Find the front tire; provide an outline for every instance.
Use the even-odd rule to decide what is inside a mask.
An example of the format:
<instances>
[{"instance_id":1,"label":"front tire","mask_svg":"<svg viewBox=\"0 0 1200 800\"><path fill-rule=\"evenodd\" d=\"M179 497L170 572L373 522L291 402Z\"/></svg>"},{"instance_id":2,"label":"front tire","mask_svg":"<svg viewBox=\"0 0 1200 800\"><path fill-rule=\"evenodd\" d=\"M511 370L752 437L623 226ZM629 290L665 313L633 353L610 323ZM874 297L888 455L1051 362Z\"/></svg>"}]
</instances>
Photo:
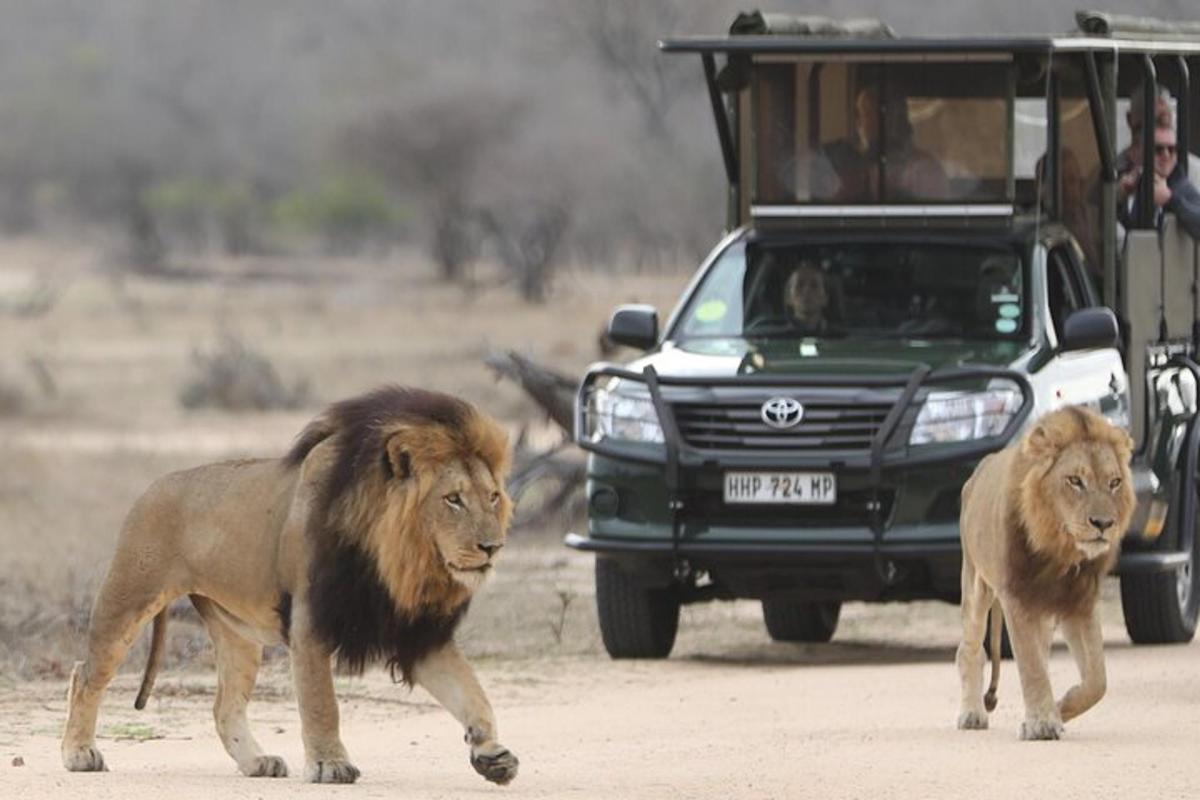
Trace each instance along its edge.
<instances>
[{"instance_id":1,"label":"front tire","mask_svg":"<svg viewBox=\"0 0 1200 800\"><path fill-rule=\"evenodd\" d=\"M836 601L828 602L793 602L764 599L762 603L763 618L770 636L774 641L821 643L829 642L836 631L840 614L841 603Z\"/></svg>"},{"instance_id":2,"label":"front tire","mask_svg":"<svg viewBox=\"0 0 1200 800\"><path fill-rule=\"evenodd\" d=\"M669 656L676 637L680 608L679 596L669 588L653 588L645 586L634 579L613 560L597 557L595 565L596 599L601 634L607 652L613 659L660 659Z\"/></svg>"},{"instance_id":3,"label":"front tire","mask_svg":"<svg viewBox=\"0 0 1200 800\"><path fill-rule=\"evenodd\" d=\"M1180 493L1187 490L1197 493L1196 513L1191 521L1193 526L1190 559L1177 570L1161 573L1133 573L1120 576L1121 598L1126 629L1133 644L1175 644L1188 643L1194 638L1200 613L1200 549L1197 545L1197 537L1200 533L1200 494L1196 476L1188 476Z\"/></svg>"},{"instance_id":4,"label":"front tire","mask_svg":"<svg viewBox=\"0 0 1200 800\"><path fill-rule=\"evenodd\" d=\"M1162 573L1122 575L1120 579L1122 605L1126 629L1133 644L1177 644L1190 642L1195 636L1200 609L1200 550L1193 544L1190 561L1178 570Z\"/></svg>"}]
</instances>

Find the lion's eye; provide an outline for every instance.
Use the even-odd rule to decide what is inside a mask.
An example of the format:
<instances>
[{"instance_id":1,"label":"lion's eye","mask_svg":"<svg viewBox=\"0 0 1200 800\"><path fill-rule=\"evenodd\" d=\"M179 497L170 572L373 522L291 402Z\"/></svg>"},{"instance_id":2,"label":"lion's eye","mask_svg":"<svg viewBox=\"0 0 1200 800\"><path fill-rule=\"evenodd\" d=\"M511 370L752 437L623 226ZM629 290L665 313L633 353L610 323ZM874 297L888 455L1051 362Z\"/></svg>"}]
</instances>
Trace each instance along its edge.
<instances>
[{"instance_id":1,"label":"lion's eye","mask_svg":"<svg viewBox=\"0 0 1200 800\"><path fill-rule=\"evenodd\" d=\"M457 492L453 492L444 497L445 502L452 508L459 510L465 509L465 504L462 499L461 495Z\"/></svg>"},{"instance_id":2,"label":"lion's eye","mask_svg":"<svg viewBox=\"0 0 1200 800\"><path fill-rule=\"evenodd\" d=\"M1084 489L1084 483L1080 477L1072 475L1067 478L1068 483L1074 488L1080 490Z\"/></svg>"},{"instance_id":3,"label":"lion's eye","mask_svg":"<svg viewBox=\"0 0 1200 800\"><path fill-rule=\"evenodd\" d=\"M1111 480L1109 484L1110 490L1115 490L1120 487L1122 483L1122 479L1120 477L1116 477Z\"/></svg>"},{"instance_id":4,"label":"lion's eye","mask_svg":"<svg viewBox=\"0 0 1200 800\"><path fill-rule=\"evenodd\" d=\"M500 500L500 492L493 492L490 497L490 502L492 506L496 506Z\"/></svg>"}]
</instances>

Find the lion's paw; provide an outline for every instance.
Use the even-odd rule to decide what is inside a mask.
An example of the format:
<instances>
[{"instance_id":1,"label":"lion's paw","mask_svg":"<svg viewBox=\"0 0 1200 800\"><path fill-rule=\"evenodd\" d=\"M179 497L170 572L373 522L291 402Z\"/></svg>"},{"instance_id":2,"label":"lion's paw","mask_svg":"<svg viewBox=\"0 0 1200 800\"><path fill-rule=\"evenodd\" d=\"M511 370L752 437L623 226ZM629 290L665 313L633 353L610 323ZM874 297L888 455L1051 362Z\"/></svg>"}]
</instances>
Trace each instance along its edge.
<instances>
[{"instance_id":1,"label":"lion's paw","mask_svg":"<svg viewBox=\"0 0 1200 800\"><path fill-rule=\"evenodd\" d=\"M329 759L309 763L305 770L305 780L314 783L354 783L361 774L359 770L346 759Z\"/></svg>"},{"instance_id":2,"label":"lion's paw","mask_svg":"<svg viewBox=\"0 0 1200 800\"><path fill-rule=\"evenodd\" d=\"M487 780L502 785L509 784L517 775L519 763L517 757L506 748L495 742L491 742L474 746L471 751L470 760L472 767Z\"/></svg>"},{"instance_id":3,"label":"lion's paw","mask_svg":"<svg viewBox=\"0 0 1200 800\"><path fill-rule=\"evenodd\" d=\"M988 727L988 717L986 713L976 710L969 710L961 712L956 723L959 730L986 730Z\"/></svg>"},{"instance_id":4,"label":"lion's paw","mask_svg":"<svg viewBox=\"0 0 1200 800\"><path fill-rule=\"evenodd\" d=\"M103 756L95 746L90 745L63 750L63 762L66 769L75 772L93 772L108 771Z\"/></svg>"},{"instance_id":5,"label":"lion's paw","mask_svg":"<svg viewBox=\"0 0 1200 800\"><path fill-rule=\"evenodd\" d=\"M250 761L242 771L247 777L286 777L288 773L288 768L285 761L281 757L266 755L257 757Z\"/></svg>"},{"instance_id":6,"label":"lion's paw","mask_svg":"<svg viewBox=\"0 0 1200 800\"><path fill-rule=\"evenodd\" d=\"M1064 728L1060 721L1052 719L1042 719L1038 720L1025 720L1020 727L1020 740L1058 740L1062 735Z\"/></svg>"}]
</instances>

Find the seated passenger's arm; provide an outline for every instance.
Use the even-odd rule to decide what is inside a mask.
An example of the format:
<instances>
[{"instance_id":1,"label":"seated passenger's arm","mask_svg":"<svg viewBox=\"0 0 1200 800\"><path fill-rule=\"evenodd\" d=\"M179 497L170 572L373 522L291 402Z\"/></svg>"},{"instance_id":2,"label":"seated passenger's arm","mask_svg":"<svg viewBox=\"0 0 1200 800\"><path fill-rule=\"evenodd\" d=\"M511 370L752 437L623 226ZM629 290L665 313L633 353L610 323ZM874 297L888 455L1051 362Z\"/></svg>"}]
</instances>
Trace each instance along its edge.
<instances>
[{"instance_id":1,"label":"seated passenger's arm","mask_svg":"<svg viewBox=\"0 0 1200 800\"><path fill-rule=\"evenodd\" d=\"M1172 194L1167 204L1167 209L1175 214L1180 225L1195 239L1200 239L1200 191L1187 177L1180 174L1176 179L1172 181L1170 187Z\"/></svg>"}]
</instances>

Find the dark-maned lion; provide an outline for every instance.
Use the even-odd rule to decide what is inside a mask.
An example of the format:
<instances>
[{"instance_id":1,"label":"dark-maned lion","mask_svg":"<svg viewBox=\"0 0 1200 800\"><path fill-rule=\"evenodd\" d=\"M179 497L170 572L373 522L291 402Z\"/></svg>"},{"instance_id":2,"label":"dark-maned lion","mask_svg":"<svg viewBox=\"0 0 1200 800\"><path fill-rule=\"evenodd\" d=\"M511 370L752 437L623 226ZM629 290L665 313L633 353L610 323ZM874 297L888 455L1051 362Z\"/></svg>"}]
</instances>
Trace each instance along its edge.
<instances>
[{"instance_id":1,"label":"dark-maned lion","mask_svg":"<svg viewBox=\"0 0 1200 800\"><path fill-rule=\"evenodd\" d=\"M963 488L960 527L963 548L962 593L963 635L956 655L962 690L959 729L986 729L989 711L995 707L1002 616L1007 622L1024 695L1025 719L1020 729L1021 739L1058 739L1065 723L1099 702L1107 687L1097 603L1101 578L1112 568L1135 505L1129 465L1132 443L1129 435L1093 412L1072 405L1043 416L1019 442L985 458ZM1055 702L1046 668L1056 621L1060 621L1067 644L1080 670L1080 681ZM982 690L984 655L982 644L989 610L991 614L992 676L986 698Z\"/></svg>"},{"instance_id":2,"label":"dark-maned lion","mask_svg":"<svg viewBox=\"0 0 1200 800\"><path fill-rule=\"evenodd\" d=\"M489 780L505 784L516 776L518 759L497 742L493 712L471 669L453 642L454 631L504 543L512 508L503 486L509 464L505 432L469 404L444 394L392 387L333 405L304 430L284 459L232 461L175 473L158 480L132 507L92 613L85 661L76 663L69 689L69 713L61 749L66 768L79 771L106 769L93 738L101 696L142 624L154 617L151 652L136 706L141 708L150 692L161 654L167 603L187 593L214 640L219 680L214 712L218 734L241 772L250 776L285 776L288 768L279 756L265 755L248 729L246 709L265 644L289 644L306 758L305 779L316 782L353 782L359 775L340 740L331 661L356 672L381 659L407 683L420 683L464 725L472 766Z\"/></svg>"}]
</instances>

